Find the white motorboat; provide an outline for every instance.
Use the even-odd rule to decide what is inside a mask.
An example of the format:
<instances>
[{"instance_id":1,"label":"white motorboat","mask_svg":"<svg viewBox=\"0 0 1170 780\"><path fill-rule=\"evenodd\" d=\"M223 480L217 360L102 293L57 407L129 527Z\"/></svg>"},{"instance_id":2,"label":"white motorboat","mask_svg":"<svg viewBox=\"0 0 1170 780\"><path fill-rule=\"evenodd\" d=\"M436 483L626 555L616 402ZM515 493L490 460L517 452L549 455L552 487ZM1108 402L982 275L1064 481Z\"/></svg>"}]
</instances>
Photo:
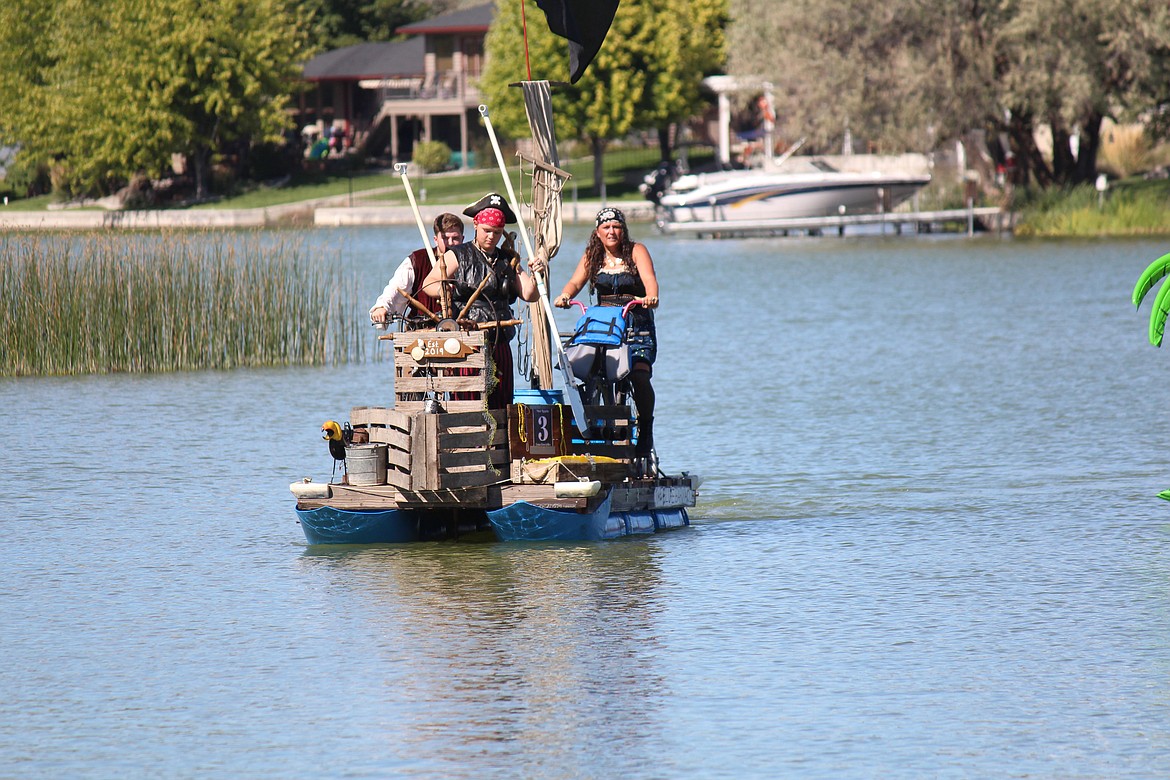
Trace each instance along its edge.
<instances>
[{"instance_id":1,"label":"white motorboat","mask_svg":"<svg viewBox=\"0 0 1170 780\"><path fill-rule=\"evenodd\" d=\"M676 176L671 166L664 164L647 176L641 190L656 206L658 225L666 231L676 226L683 230L696 230L707 224L719 231L785 229L794 220L846 219L890 212L931 181L929 162L924 155L879 156L853 153L847 130L843 155L793 156L805 142L801 139L779 158L773 158L775 113L772 100L772 86L769 82L714 75L703 82L717 94L719 103L719 140L718 159L725 170L712 173ZM727 171L731 161L730 93L759 89L763 90L758 102L762 112L763 159L754 168Z\"/></svg>"},{"instance_id":2,"label":"white motorboat","mask_svg":"<svg viewBox=\"0 0 1170 780\"><path fill-rule=\"evenodd\" d=\"M931 180L928 174L867 171L846 172L809 162L802 168L785 171L748 170L682 175L668 187L658 201L660 221L666 223L699 222L729 222L795 219L881 213L888 212L911 197Z\"/></svg>"}]
</instances>

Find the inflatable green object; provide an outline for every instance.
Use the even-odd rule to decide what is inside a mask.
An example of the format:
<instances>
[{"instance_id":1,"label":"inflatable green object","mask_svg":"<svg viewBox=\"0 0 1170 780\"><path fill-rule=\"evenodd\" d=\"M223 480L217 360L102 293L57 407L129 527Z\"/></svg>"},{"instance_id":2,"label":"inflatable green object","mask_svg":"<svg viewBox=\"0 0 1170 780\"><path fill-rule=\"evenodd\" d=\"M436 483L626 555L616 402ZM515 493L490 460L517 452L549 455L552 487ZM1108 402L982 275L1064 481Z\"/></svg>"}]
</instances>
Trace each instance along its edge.
<instances>
[{"instance_id":1,"label":"inflatable green object","mask_svg":"<svg viewBox=\"0 0 1170 780\"><path fill-rule=\"evenodd\" d=\"M1134 288L1132 295L1132 303L1138 308L1145 296L1155 284L1170 273L1170 252L1154 261L1143 272Z\"/></svg>"},{"instance_id":2,"label":"inflatable green object","mask_svg":"<svg viewBox=\"0 0 1170 780\"><path fill-rule=\"evenodd\" d=\"M1159 492L1158 497L1166 500L1170 500L1170 489Z\"/></svg>"},{"instance_id":3,"label":"inflatable green object","mask_svg":"<svg viewBox=\"0 0 1170 780\"><path fill-rule=\"evenodd\" d=\"M1149 340L1152 345L1160 347L1162 343L1167 318L1170 313L1170 282L1160 288L1154 302L1154 306L1150 316L1149 327Z\"/></svg>"}]
</instances>

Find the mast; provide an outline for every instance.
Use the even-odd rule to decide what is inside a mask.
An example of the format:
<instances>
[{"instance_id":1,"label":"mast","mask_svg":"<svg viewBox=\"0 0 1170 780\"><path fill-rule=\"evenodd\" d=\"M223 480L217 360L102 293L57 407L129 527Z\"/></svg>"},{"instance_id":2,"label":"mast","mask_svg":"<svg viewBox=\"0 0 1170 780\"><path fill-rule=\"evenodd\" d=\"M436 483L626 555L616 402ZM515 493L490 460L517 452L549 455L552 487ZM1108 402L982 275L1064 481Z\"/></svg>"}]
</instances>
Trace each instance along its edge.
<instances>
[{"instance_id":1,"label":"mast","mask_svg":"<svg viewBox=\"0 0 1170 780\"><path fill-rule=\"evenodd\" d=\"M529 55L525 4L521 1L521 12L527 80L518 83L524 91L525 108L533 141L534 157L519 155L533 166L532 205L535 240L529 251L550 261L556 255L561 243L561 207L563 185L572 176L560 168L554 128L549 81L532 80ZM576 84L603 45L621 0L535 0L544 13L550 32L569 41L570 84ZM540 389L552 389L553 381L550 340L555 337L548 306L538 303L529 305L530 330L532 337L532 373ZM561 352L559 341L556 352Z\"/></svg>"},{"instance_id":2,"label":"mast","mask_svg":"<svg viewBox=\"0 0 1170 780\"><path fill-rule=\"evenodd\" d=\"M561 208L563 185L572 175L560 169L551 105L550 84L546 81L521 81L533 144L534 157L519 155L532 165L533 252L548 262L559 252L562 236ZM551 390L553 381L549 324L542 306L538 302L528 304L532 338L533 372L540 389Z\"/></svg>"}]
</instances>

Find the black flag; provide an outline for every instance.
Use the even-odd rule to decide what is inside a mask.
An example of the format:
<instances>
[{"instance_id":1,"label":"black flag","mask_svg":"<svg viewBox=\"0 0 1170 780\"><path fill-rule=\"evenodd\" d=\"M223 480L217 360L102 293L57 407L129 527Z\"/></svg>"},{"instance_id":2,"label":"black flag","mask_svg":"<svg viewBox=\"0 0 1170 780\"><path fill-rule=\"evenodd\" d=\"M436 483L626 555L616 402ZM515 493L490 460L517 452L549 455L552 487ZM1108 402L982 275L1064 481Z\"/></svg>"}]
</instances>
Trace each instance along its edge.
<instances>
[{"instance_id":1,"label":"black flag","mask_svg":"<svg viewBox=\"0 0 1170 780\"><path fill-rule=\"evenodd\" d=\"M577 83L602 46L619 4L619 0L536 0L538 6L545 12L550 30L555 34L567 39L570 45L570 83Z\"/></svg>"}]
</instances>

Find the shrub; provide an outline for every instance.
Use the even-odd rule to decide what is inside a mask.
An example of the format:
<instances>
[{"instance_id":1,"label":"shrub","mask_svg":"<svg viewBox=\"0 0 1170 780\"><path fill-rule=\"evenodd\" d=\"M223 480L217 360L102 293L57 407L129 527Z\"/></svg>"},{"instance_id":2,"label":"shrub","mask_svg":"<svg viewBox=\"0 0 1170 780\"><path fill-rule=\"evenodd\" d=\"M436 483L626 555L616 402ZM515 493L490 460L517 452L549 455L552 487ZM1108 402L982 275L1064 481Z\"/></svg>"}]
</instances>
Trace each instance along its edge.
<instances>
[{"instance_id":1,"label":"shrub","mask_svg":"<svg viewBox=\"0 0 1170 780\"><path fill-rule=\"evenodd\" d=\"M452 151L448 145L440 141L431 141L416 144L413 153L413 161L424 173L433 173L445 170L449 165Z\"/></svg>"},{"instance_id":2,"label":"shrub","mask_svg":"<svg viewBox=\"0 0 1170 780\"><path fill-rule=\"evenodd\" d=\"M7 166L7 173L3 182L0 186L11 194L21 198L39 196L51 192L50 169L49 164L43 160L35 159L26 154L17 153Z\"/></svg>"},{"instance_id":3,"label":"shrub","mask_svg":"<svg viewBox=\"0 0 1170 780\"><path fill-rule=\"evenodd\" d=\"M252 181L264 181L290 175L299 167L300 159L294 146L287 142L273 143L269 141L252 145L248 151L246 159L246 176Z\"/></svg>"},{"instance_id":4,"label":"shrub","mask_svg":"<svg viewBox=\"0 0 1170 780\"><path fill-rule=\"evenodd\" d=\"M1022 210L1014 233L1019 236L1129 236L1170 234L1170 212L1167 208L1167 186L1165 181L1150 181L1131 180L1116 183L1105 193L1098 193L1093 185L1083 185L1069 189L1052 189L1037 193L1030 198L1028 206Z\"/></svg>"}]
</instances>

